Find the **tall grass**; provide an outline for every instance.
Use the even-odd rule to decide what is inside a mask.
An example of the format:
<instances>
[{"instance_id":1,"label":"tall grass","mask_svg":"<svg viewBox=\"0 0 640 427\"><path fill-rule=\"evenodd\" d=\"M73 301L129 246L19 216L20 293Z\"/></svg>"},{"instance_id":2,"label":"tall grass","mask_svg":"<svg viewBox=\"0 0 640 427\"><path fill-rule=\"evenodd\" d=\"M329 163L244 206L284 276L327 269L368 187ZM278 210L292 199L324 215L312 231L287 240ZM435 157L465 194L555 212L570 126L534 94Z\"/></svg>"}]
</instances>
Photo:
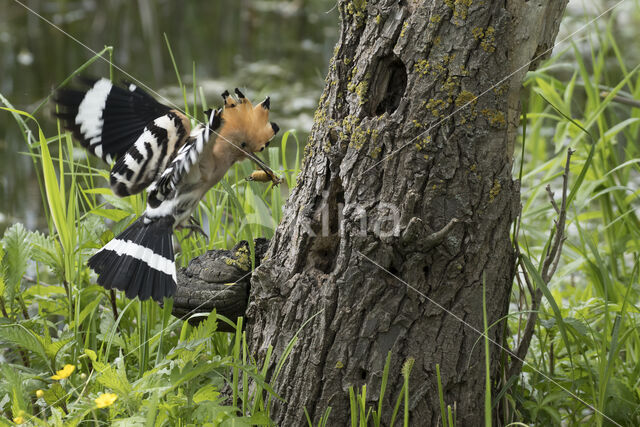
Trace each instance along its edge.
<instances>
[{"instance_id":1,"label":"tall grass","mask_svg":"<svg viewBox=\"0 0 640 427\"><path fill-rule=\"evenodd\" d=\"M637 143L640 127L640 104L633 101L640 96L640 77L637 67L630 67L612 34L612 18L608 26L588 39L590 50L586 56L574 45L553 57L537 72L529 74L525 84L528 96L525 106L527 122L521 161L523 206L519 242L523 253L527 255L534 273L545 254L555 212L547 200L545 185L559 188L566 148L576 149L572 159L568 205L567 234L561 266L545 291L538 324L520 381L508 393L506 400L511 416L506 421L523 420L541 425L573 425L585 423L592 425L640 425L640 363L640 337L638 330L640 289L638 283L640 224L639 220L640 148ZM515 288L513 300L520 310L526 309L527 290ZM512 340L517 342L523 323L512 317L509 328L515 332ZM564 389L593 406L587 407Z\"/></svg>"}]
</instances>

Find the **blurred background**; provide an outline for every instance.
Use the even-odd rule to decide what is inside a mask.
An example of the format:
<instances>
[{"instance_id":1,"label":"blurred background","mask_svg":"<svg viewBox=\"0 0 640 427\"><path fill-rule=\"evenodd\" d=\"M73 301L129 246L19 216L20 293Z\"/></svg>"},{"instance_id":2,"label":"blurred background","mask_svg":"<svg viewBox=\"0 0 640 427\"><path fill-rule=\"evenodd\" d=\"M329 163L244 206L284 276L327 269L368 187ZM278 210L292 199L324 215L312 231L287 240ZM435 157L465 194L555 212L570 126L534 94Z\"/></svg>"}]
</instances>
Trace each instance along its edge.
<instances>
[{"instance_id":1,"label":"blurred background","mask_svg":"<svg viewBox=\"0 0 640 427\"><path fill-rule=\"evenodd\" d=\"M296 128L302 144L311 126L313 113L324 84L324 79L339 29L338 13L334 2L325 0L261 1L242 0L177 2L168 0L113 0L105 3L94 0L71 1L35 0L27 2L29 7L83 43L85 47L12 0L1 0L0 29L0 93L17 108L32 112L53 89L94 54L86 47L98 52L106 45L114 46L113 59L115 64L178 105L183 105L174 70L163 35L167 35L183 80L189 88L194 72L198 86L202 86L209 104L220 105L219 94L226 88L241 87L252 100L268 95L272 97L272 117L284 130ZM46 228L42 214L41 199L32 160L22 152L27 151L17 125L9 114L2 112L0 118L0 233L10 224L21 221L30 229ZM626 0L615 10L619 24L614 29L627 58L638 55L638 1ZM617 2L606 0L571 0L558 40L562 39ZM51 107L48 103L36 115L48 136L55 130L55 122L51 118ZM84 74L107 77L110 69L105 61L98 60ZM574 40L579 44L591 30L580 33ZM115 69L116 78L125 77Z\"/></svg>"},{"instance_id":2,"label":"blurred background","mask_svg":"<svg viewBox=\"0 0 640 427\"><path fill-rule=\"evenodd\" d=\"M272 100L272 118L284 131L296 128L301 143L306 140L338 33L338 11L327 1L172 1L167 0L61 1L28 1L27 6L86 45L81 45L12 0L0 0L2 6L0 16L0 93L16 108L31 112L69 75L94 55L87 47L99 53L106 45L114 46L113 63L179 106L185 105L163 34L168 37L183 83L191 87L195 71L197 86L202 86L209 105L221 105L220 92L238 87L251 99L261 100L268 94ZM22 222L29 229L46 228L40 195L33 164L17 125L9 113L0 112L0 234L13 223ZM48 136L55 132L51 104L47 104L35 115ZM94 76L109 76L109 64L98 59L83 74ZM127 76L114 69L116 80ZM190 92L187 100L192 103L193 96ZM295 148L290 142L288 146L295 154Z\"/></svg>"}]
</instances>

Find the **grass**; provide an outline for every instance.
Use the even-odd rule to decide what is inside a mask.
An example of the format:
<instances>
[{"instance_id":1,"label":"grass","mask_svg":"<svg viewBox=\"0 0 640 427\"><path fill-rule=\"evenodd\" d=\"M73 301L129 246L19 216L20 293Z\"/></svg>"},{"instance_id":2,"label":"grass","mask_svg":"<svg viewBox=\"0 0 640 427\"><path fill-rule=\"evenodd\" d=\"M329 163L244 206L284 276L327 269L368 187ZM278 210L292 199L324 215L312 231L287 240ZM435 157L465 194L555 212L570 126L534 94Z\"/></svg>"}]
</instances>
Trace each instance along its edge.
<instances>
[{"instance_id":1,"label":"grass","mask_svg":"<svg viewBox=\"0 0 640 427\"><path fill-rule=\"evenodd\" d=\"M519 242L529 272L545 297L523 373L503 399L506 407L504 423L519 421L542 425L575 425L585 423L592 425L636 425L640 423L639 365L640 337L638 330L640 288L637 281L640 229L638 199L640 152L636 142L640 124L640 108L624 101L640 97L638 67L628 67L612 32L613 17L605 29L597 32L588 41L592 49L585 59L575 44L554 56L538 71L530 73L525 83L528 96L523 106L526 112L526 130L520 163L515 169L522 168L523 204ZM567 148L576 149L572 159L568 203L567 234L560 268L547 287L538 276L556 215L547 198L545 186L559 187ZM519 313L527 309L529 292L515 287L512 300ZM510 317L511 343L518 342L524 323L522 318ZM593 406L588 407L576 397Z\"/></svg>"},{"instance_id":2,"label":"grass","mask_svg":"<svg viewBox=\"0 0 640 427\"><path fill-rule=\"evenodd\" d=\"M15 109L0 95L7 114L12 114L24 137L26 152L36 165L49 231L46 235L15 224L6 230L0 248L0 340L3 344L0 371L0 425L26 422L36 425L64 425L122 423L172 426L189 422L237 425L270 425L270 404L279 397L272 387L298 338L293 337L280 359L273 360L271 347L261 365L251 358L240 318L233 334L216 332L219 322L233 323L213 312L196 328L171 317L171 306L116 298L118 317L114 316L107 291L97 285L86 265L88 257L144 211L144 196L116 199L105 186L109 175L75 147L65 132L46 137L33 116ZM560 52L526 77L522 137L513 171L522 183L522 208L518 239L523 265L543 299L522 373L512 378L486 378L484 399L485 425L640 425L640 287L638 283L640 261L640 147L637 143L640 127L640 81L637 67L630 67L614 35L612 21L592 35L591 47L586 56L574 45ZM294 187L301 153L287 157L287 144L301 145L292 130L267 152L269 164L283 175L287 186L275 187L244 180L253 170L247 162L235 165L222 182L206 195L195 214L210 235L210 241L178 234L182 246L176 261L181 265L212 248L230 248L239 240L273 236L288 189ZM401 372L389 372L391 353L387 355L377 402L365 383L349 387L352 426L395 424L409 425L412 359L405 361ZM541 276L543 260L550 247L556 214L548 199L545 187L560 188L567 148L575 149L570 168L566 236L559 269L547 284ZM504 341L513 349L521 341L533 293L515 282ZM441 425L456 426L456 402L445 402L446 380L435 365ZM192 89L180 84L185 105L195 116L208 108L194 75ZM403 385L397 396L388 396L389 375L402 375ZM102 393L114 393L118 397L109 407L99 408L95 401ZM54 380L50 378L69 363L77 368L66 379ZM323 408L317 425L332 425L331 408ZM500 351L490 346L485 332L485 360L487 373L490 352ZM510 355L500 354L505 374ZM391 412L382 414L384 401L390 402ZM485 324L485 331L505 324ZM72 74L84 70L95 57ZM112 55L110 47L100 53Z\"/></svg>"}]
</instances>

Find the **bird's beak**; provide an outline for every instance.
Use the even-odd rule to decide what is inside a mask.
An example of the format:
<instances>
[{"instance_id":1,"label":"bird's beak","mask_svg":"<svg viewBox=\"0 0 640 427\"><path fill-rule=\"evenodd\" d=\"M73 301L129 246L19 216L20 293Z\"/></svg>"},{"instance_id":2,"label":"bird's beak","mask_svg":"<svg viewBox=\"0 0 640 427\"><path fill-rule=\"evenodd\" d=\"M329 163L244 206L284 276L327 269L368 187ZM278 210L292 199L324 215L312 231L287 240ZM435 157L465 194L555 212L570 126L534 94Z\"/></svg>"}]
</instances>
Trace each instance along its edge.
<instances>
[{"instance_id":1,"label":"bird's beak","mask_svg":"<svg viewBox=\"0 0 640 427\"><path fill-rule=\"evenodd\" d=\"M270 177L272 181L276 182L277 180L279 183L279 179L275 173L257 156L254 153L250 152L246 152L246 156L252 160Z\"/></svg>"}]
</instances>

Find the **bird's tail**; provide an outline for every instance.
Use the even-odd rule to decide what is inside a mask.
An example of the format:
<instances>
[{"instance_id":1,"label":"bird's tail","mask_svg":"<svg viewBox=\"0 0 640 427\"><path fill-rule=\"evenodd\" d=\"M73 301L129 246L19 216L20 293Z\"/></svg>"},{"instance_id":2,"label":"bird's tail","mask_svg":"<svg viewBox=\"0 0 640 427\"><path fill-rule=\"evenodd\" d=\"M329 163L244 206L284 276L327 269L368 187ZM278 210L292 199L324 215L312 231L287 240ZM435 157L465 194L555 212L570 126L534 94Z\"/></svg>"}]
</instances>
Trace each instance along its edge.
<instances>
[{"instance_id":1,"label":"bird's tail","mask_svg":"<svg viewBox=\"0 0 640 427\"><path fill-rule=\"evenodd\" d=\"M164 297L170 297L176 292L176 271L172 241L173 224L174 220L170 217L161 218L150 220L144 216L140 218L91 257L88 264L98 275L98 284L107 289L116 289L123 290L128 298L133 299L137 296L141 300L146 300L152 297L155 301L162 303Z\"/></svg>"}]
</instances>

